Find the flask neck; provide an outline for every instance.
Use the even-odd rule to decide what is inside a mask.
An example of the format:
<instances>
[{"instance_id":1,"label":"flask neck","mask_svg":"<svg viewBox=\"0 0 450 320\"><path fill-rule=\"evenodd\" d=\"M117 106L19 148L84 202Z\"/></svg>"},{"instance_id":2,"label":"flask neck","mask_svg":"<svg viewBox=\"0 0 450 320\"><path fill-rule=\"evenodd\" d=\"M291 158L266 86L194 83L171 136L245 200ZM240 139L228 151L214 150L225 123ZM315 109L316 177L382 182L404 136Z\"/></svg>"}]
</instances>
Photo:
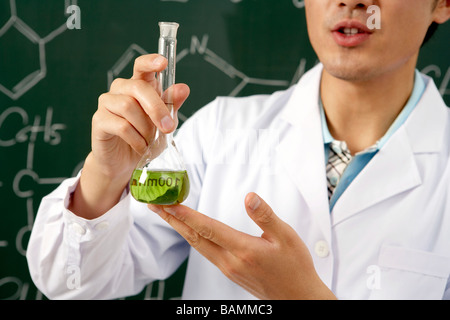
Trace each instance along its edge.
<instances>
[{"instance_id":1,"label":"flask neck","mask_svg":"<svg viewBox=\"0 0 450 320\"><path fill-rule=\"evenodd\" d=\"M171 93L169 93L169 99L164 99L164 96L163 98L170 114L170 116L174 121L176 120L174 117L173 102L166 102L169 101L173 101L171 95ZM173 140L173 131L167 134L166 133L167 138L167 142L172 142ZM170 89L165 92L169 92L171 91Z\"/></svg>"}]
</instances>

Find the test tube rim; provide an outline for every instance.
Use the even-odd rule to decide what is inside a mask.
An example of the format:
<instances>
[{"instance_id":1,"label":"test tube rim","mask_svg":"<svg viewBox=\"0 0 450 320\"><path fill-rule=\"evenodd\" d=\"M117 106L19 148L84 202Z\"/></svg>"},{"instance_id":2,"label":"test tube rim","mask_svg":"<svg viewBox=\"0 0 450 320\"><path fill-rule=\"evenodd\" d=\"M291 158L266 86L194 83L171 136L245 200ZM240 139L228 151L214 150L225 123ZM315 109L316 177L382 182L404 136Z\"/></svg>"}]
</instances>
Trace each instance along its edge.
<instances>
[{"instance_id":1,"label":"test tube rim","mask_svg":"<svg viewBox=\"0 0 450 320\"><path fill-rule=\"evenodd\" d=\"M160 27L161 37L172 38L176 38L178 27L179 29L179 24L175 22L172 22L162 21L158 23L159 27ZM170 31L165 34L163 34L163 30L162 28L167 26L172 28L171 31Z\"/></svg>"}]
</instances>

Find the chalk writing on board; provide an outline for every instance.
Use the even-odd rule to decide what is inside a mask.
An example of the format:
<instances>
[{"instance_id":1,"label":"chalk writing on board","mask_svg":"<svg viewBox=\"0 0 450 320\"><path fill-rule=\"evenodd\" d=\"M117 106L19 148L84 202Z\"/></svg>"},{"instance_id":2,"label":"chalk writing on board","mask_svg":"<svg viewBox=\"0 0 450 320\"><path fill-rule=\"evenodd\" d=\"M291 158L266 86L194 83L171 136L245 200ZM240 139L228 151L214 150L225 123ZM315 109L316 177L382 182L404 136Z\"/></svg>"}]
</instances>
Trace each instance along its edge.
<instances>
[{"instance_id":1,"label":"chalk writing on board","mask_svg":"<svg viewBox=\"0 0 450 320\"><path fill-rule=\"evenodd\" d=\"M66 22L57 28L44 37L40 36L17 15L16 0L10 0L10 17L4 25L0 27L0 38L15 28L26 40L37 46L36 52L39 56L39 69L32 71L12 87L12 88L0 83L0 91L2 92L13 100L16 100L32 88L47 75L46 49L46 45L62 33L67 30ZM73 1L65 0L65 8L67 8ZM20 59L16 59L17 63L20 64ZM64 16L64 11L62 11L62 16Z\"/></svg>"},{"instance_id":2,"label":"chalk writing on board","mask_svg":"<svg viewBox=\"0 0 450 320\"><path fill-rule=\"evenodd\" d=\"M66 129L66 125L61 123L54 123L53 118L54 108L50 107L47 108L44 115L36 115L32 116L23 108L16 106L8 108L0 113L0 147L5 148L11 147L22 143L27 144L24 167L16 173L11 184L14 194L19 198L25 199L26 207L26 224L18 230L15 240L13 243L0 239L0 248L15 245L16 251L24 257L26 254L26 240L32 228L35 216L33 198L36 189L41 185L59 185L66 177L43 177L34 170L35 155L35 146L37 142L42 142L49 145L56 146L62 143L61 132ZM16 277L8 276L0 279L0 288L4 286L10 293L6 297L2 295L2 298L11 299L23 299L27 298L30 285ZM16 129L5 132L2 127L11 127L10 123L21 123L21 126L15 125ZM42 294L38 291L35 298L42 299ZM80 169L81 163L73 171L74 174ZM29 183L23 183L24 180L34 182L30 185Z\"/></svg>"},{"instance_id":3,"label":"chalk writing on board","mask_svg":"<svg viewBox=\"0 0 450 320\"><path fill-rule=\"evenodd\" d=\"M444 98L446 95L450 95L450 90L449 86L450 82L450 66L446 71L441 69L439 66L435 65L431 65L424 67L421 71L421 72L430 76L434 78L438 87L440 93ZM440 81L440 85L438 85L437 79L441 80Z\"/></svg>"},{"instance_id":4,"label":"chalk writing on board","mask_svg":"<svg viewBox=\"0 0 450 320\"><path fill-rule=\"evenodd\" d=\"M23 235L31 230L34 220L33 201L34 189L24 189L21 183L23 179L29 178L37 184L59 184L65 179L64 177L48 178L40 177L33 169L35 145L39 137L42 137L43 142L52 145L57 145L61 143L60 131L65 130L67 125L57 123L53 123L53 108L47 108L44 120L37 114L32 121L29 115L23 108L15 106L7 109L0 114L0 129L10 121L20 119L23 126L18 128L16 132L9 132L7 136L0 136L0 147L8 147L13 146L18 143L28 143L25 168L19 171L15 176L12 183L12 188L17 197L26 199L27 205L27 225L20 229L16 238L16 250L24 256L26 251L22 242Z\"/></svg>"},{"instance_id":5,"label":"chalk writing on board","mask_svg":"<svg viewBox=\"0 0 450 320\"><path fill-rule=\"evenodd\" d=\"M194 34L191 38L190 47L182 49L177 55L177 63L179 63L188 55L192 55L197 54L201 55L206 62L212 65L229 77L233 79L240 79L239 83L227 96L236 96L249 84L269 86L286 88L301 77L305 71L306 64L306 60L302 59L299 67L293 81L281 79L267 79L250 77L237 69L214 52L208 48L209 35L205 34L200 38ZM109 88L114 79L131 63L140 55L148 54L147 51L137 44L131 44L107 73L107 83ZM178 111L179 118L184 121L188 118Z\"/></svg>"},{"instance_id":6,"label":"chalk writing on board","mask_svg":"<svg viewBox=\"0 0 450 320\"><path fill-rule=\"evenodd\" d=\"M58 56L58 43L67 40L69 32L66 20L74 13L65 10L72 5L76 5L77 0L59 0L56 9L56 17L61 16L49 30L39 33L37 29L21 10L22 2L14 0L3 0L7 7L0 23L0 39L7 47L18 45L7 40L17 35L23 43L29 44L35 48L33 57L37 62L36 68L19 75L14 85L5 85L6 81L0 80L0 97L13 102L4 104L0 111L0 151L8 157L14 157L18 166L8 179L5 175L0 176L0 192L8 190L14 198L19 198L19 206L2 211L9 214L15 210L14 214L21 219L17 226L11 226L12 236L0 233L0 253L5 265L12 265L9 261L17 261L17 257L8 257L11 249L25 261L26 244L36 212L38 194L45 186L58 185L72 171L72 175L76 174L82 166L82 162L63 173L45 174L39 170L41 162L45 160L39 157L41 145L54 146L56 153L60 152L69 141L64 134L68 134L71 123L59 123L53 119L68 107L54 102L49 103L40 92L34 96L40 85L48 81L55 72L56 65L50 60L52 55ZM296 83L306 71L313 66L315 58L306 52L300 51L303 56L295 57L298 62L297 69L292 68L293 76L289 75L284 79L273 79L252 77L252 72L242 71L224 58L227 53L214 46L211 40L216 31L205 28L200 34L188 34L189 43L181 47L178 53L178 60L182 66L190 63L189 59L195 55L195 64L199 61L201 66L211 66L223 74L226 82L231 78L236 79L224 94L232 96L243 94L248 85L272 86L276 89L290 86ZM129 32L126 39L120 39L125 46L116 51L114 46L111 47L110 61L98 68L100 83L95 90L105 85L104 74L108 74L108 86L114 78L123 74L139 55L146 54L147 50L137 44L139 40L131 40ZM0 299L42 299L43 295L34 287L28 276L10 268L0 274ZM420 67L421 71L434 79L441 94L449 97L450 69L447 63L433 62ZM156 281L146 286L143 292L143 299L162 299L171 293L170 281ZM155 0L148 3L163 2L172 3L174 8L183 7L183 12L197 2L192 0ZM292 0L285 3L294 11L302 11L305 5L304 0ZM82 29L88 31L84 35L88 41L95 30L93 23L89 25L87 19L82 21ZM257 0L224 0L236 8L241 4L259 5ZM94 9L82 7L83 18L86 13L97 14ZM65 159L65 154L50 161L46 159L50 165ZM27 98L38 99L35 105L26 105ZM102 29L103 35L108 39L110 30ZM130 26L121 24L120 28L127 31ZM20 149L20 154L13 152L15 148ZM87 61L74 59L73 63ZM3 169L2 173L7 172L9 169ZM82 159L85 155L77 154ZM46 16L41 11L40 16Z\"/></svg>"}]
</instances>

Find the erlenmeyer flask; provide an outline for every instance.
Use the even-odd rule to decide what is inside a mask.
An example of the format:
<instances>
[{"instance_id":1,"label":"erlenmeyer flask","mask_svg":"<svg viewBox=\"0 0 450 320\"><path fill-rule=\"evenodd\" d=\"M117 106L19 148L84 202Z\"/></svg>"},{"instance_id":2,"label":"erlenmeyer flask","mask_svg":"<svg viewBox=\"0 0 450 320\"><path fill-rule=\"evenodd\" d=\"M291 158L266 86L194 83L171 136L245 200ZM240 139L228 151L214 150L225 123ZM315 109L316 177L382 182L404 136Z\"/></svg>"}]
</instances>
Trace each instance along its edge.
<instances>
[{"instance_id":1,"label":"erlenmeyer flask","mask_svg":"<svg viewBox=\"0 0 450 320\"><path fill-rule=\"evenodd\" d=\"M130 191L133 197L140 202L164 205L169 205L183 202L187 198L189 191L189 179L182 159L175 145L173 138L173 133L165 134L157 129L153 142L149 144L147 150L139 162L131 177L130 184ZM159 46L158 53L166 57L168 61L168 65L166 69L158 74L158 84L161 96L173 117L173 104L172 89L175 82L176 49L178 24L170 22L159 22L160 31Z\"/></svg>"}]
</instances>

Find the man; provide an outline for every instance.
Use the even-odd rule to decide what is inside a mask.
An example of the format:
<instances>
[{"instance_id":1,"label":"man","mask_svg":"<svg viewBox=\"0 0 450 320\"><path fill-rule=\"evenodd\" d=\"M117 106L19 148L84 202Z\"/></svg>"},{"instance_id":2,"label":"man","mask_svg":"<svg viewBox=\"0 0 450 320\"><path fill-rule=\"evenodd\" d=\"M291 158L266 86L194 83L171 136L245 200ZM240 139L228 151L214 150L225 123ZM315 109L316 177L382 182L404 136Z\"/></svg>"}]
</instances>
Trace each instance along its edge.
<instances>
[{"instance_id":1,"label":"man","mask_svg":"<svg viewBox=\"0 0 450 320\"><path fill-rule=\"evenodd\" d=\"M137 293L147 282L167 277L190 255L183 297L193 299L259 298L276 299L392 299L450 298L450 143L450 114L431 79L415 71L419 50L430 25L445 22L450 16L449 0L341 0L305 0L305 6L310 40L321 62L289 90L268 96L217 99L186 122L177 134L177 144L185 159L191 183L191 194L184 205L147 207L131 199L127 186L131 173L154 133L155 126L168 133L176 127L155 90L154 73L164 69L167 62L155 54L136 59L133 78L115 80L109 93L100 96L98 110L93 117L92 150L79 177L67 181L42 201L28 248L28 259L33 280L49 298L110 298ZM381 29L369 30L365 24L368 18L367 7L377 4L381 11ZM179 108L190 92L186 85L179 84L174 87L175 110ZM66 283L73 271L81 277L75 290Z\"/></svg>"}]
</instances>

